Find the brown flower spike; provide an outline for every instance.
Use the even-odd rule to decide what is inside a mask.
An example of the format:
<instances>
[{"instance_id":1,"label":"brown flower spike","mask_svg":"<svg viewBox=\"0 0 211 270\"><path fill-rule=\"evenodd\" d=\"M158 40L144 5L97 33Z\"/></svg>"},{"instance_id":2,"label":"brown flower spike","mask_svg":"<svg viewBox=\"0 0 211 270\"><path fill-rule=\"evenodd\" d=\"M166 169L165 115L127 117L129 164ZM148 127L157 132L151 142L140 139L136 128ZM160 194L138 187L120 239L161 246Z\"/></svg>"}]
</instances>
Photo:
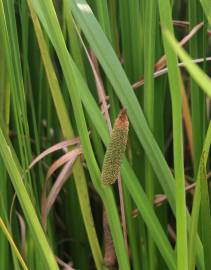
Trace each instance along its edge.
<instances>
[{"instance_id":1,"label":"brown flower spike","mask_svg":"<svg viewBox=\"0 0 211 270\"><path fill-rule=\"evenodd\" d=\"M129 122L126 114L126 110L124 107L120 112L116 120L115 121L114 127L111 134L110 141L107 147L106 153L104 159L102 171L102 176L101 176L103 184L107 185L112 184L114 184L118 177L120 170L121 161L122 161L125 151L127 143L128 135Z\"/></svg>"}]
</instances>

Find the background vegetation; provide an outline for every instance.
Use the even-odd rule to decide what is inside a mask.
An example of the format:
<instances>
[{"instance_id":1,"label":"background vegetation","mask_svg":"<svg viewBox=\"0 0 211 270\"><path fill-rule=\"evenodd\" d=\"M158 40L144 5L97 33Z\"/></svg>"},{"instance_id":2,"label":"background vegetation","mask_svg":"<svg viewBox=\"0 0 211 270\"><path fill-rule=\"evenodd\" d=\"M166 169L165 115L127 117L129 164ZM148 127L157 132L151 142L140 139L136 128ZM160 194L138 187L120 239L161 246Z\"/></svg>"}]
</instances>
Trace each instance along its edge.
<instances>
[{"instance_id":1,"label":"background vegetation","mask_svg":"<svg viewBox=\"0 0 211 270\"><path fill-rule=\"evenodd\" d=\"M211 88L210 69L211 2L207 0L194 1L182 0L132 0L87 0L44 0L0 0L0 198L0 269L71 269L174 270L209 270L211 263L211 224L209 179L211 174L209 152L211 140L210 107ZM126 108L130 127L127 147L118 181L113 185L103 186L101 176L102 164L114 122L122 106Z\"/></svg>"}]
</instances>

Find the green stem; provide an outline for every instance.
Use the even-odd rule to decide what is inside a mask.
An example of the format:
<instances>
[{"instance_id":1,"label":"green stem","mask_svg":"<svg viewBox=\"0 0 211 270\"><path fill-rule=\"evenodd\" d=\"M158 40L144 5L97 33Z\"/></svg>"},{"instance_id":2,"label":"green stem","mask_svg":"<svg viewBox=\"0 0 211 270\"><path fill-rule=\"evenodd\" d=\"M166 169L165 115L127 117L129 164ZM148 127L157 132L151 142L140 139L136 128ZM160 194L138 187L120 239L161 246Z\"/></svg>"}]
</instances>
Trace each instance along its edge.
<instances>
[{"instance_id":1,"label":"green stem","mask_svg":"<svg viewBox=\"0 0 211 270\"><path fill-rule=\"evenodd\" d=\"M145 8L145 18L144 53L144 78L145 82L144 87L144 113L150 129L151 129L152 133L154 132L154 83L153 74L154 70L155 50L155 41L156 33L155 35L156 19L156 6L153 0L147 0ZM154 186L154 174L151 166L149 162L145 156L145 182L146 192L153 206L155 184ZM149 269L154 270L156 267L156 250L153 240L148 230L148 251Z\"/></svg>"},{"instance_id":2,"label":"green stem","mask_svg":"<svg viewBox=\"0 0 211 270\"><path fill-rule=\"evenodd\" d=\"M179 70L177 66L177 58L175 53L167 41L163 34L164 47L167 59L168 70L171 98L172 103L173 137L174 162L174 166L176 183L176 211L177 251L177 269L182 270L188 270L188 260L187 237L187 223L186 208L185 189L184 166L183 147L182 124L182 103L180 91L181 87L181 79ZM170 1L163 0L159 0L159 6L161 25L162 28L167 29L173 34L173 28L172 24L171 11Z\"/></svg>"}]
</instances>

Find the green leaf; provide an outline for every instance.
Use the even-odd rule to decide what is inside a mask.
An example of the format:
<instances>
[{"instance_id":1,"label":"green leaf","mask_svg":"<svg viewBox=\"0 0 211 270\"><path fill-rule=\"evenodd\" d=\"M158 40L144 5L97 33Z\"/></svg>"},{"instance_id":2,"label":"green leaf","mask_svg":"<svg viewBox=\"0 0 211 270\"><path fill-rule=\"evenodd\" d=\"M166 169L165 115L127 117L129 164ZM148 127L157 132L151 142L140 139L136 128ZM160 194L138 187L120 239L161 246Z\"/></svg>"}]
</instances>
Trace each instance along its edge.
<instances>
[{"instance_id":1,"label":"green leaf","mask_svg":"<svg viewBox=\"0 0 211 270\"><path fill-rule=\"evenodd\" d=\"M13 250L18 259L24 270L28 270L28 268L21 255L9 231L3 221L1 217L0 219L0 227L5 235Z\"/></svg>"},{"instance_id":2,"label":"green leaf","mask_svg":"<svg viewBox=\"0 0 211 270\"><path fill-rule=\"evenodd\" d=\"M40 223L37 216L34 208L27 192L23 182L23 174L20 170L20 164L18 164L17 158L14 153L14 151L10 143L8 143L5 137L1 128L0 129L0 153L3 161L10 177L20 203L27 221L32 232L32 234L38 246L42 253L43 258L45 261L49 269L55 270L59 269L56 262L55 258L45 236Z\"/></svg>"},{"instance_id":3,"label":"green leaf","mask_svg":"<svg viewBox=\"0 0 211 270\"><path fill-rule=\"evenodd\" d=\"M211 141L211 121L210 121L205 140L200 161L197 177L193 203L192 212L192 217L190 226L189 243L189 269L191 270L195 269L195 257L196 243L196 239L198 224L199 215L200 207L200 203L202 203L202 197L204 196L206 197L206 188L205 186L201 187L202 180L203 182L203 186L207 184L205 180L204 179L204 167L206 167L209 152ZM203 211L207 211L207 204L206 199L207 198L203 198L203 206L201 206L202 210ZM209 226L210 221L208 221L208 223L204 226ZM202 195L202 187L205 194ZM206 219L209 220L209 216L206 216ZM205 260L207 260L205 255ZM203 232L206 232L206 228L205 231Z\"/></svg>"},{"instance_id":4,"label":"green leaf","mask_svg":"<svg viewBox=\"0 0 211 270\"><path fill-rule=\"evenodd\" d=\"M211 4L210 0L200 0L202 6L205 14L206 14L209 24L211 25Z\"/></svg>"},{"instance_id":5,"label":"green leaf","mask_svg":"<svg viewBox=\"0 0 211 270\"><path fill-rule=\"evenodd\" d=\"M181 77L180 72L178 66L178 62L177 57L175 53L169 45L164 34L163 33L163 38L164 48L166 56L168 69L168 76L170 89L172 108L173 136L173 148L174 164L174 168L176 183L176 237L177 261L177 265L178 269L185 270L188 268L187 229L186 206L186 201L184 169L183 142L182 114L182 110L181 85ZM173 36L173 27L172 22L170 1L168 0L167 1L159 0L159 7L161 26L162 28L167 29Z\"/></svg>"},{"instance_id":6,"label":"green leaf","mask_svg":"<svg viewBox=\"0 0 211 270\"><path fill-rule=\"evenodd\" d=\"M210 270L211 260L211 255L210 257L211 251L211 246L210 242L211 236L211 223L210 206L209 193L208 186L206 169L206 165L205 161L202 161L201 176L200 175L201 187L201 202L200 213L202 217L201 230L201 235L202 243L204 248L204 252L205 264L206 270ZM211 135L210 133L210 137L211 139Z\"/></svg>"}]
</instances>

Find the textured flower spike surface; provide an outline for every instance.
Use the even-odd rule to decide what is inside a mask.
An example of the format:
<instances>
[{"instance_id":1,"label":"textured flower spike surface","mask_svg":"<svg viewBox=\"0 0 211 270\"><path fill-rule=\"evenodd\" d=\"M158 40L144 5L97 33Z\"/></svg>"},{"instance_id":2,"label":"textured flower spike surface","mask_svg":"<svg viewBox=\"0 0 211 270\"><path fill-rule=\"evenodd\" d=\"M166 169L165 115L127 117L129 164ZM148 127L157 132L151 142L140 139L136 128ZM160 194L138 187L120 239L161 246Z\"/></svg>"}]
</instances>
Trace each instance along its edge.
<instances>
[{"instance_id":1,"label":"textured flower spike surface","mask_svg":"<svg viewBox=\"0 0 211 270\"><path fill-rule=\"evenodd\" d=\"M124 107L120 112L116 120L115 121L114 127L111 134L110 141L107 147L106 153L104 159L102 171L102 180L103 184L107 185L114 184L118 177L120 170L121 161L122 161L125 151L127 143L128 135L129 122L126 114L126 110Z\"/></svg>"}]
</instances>

